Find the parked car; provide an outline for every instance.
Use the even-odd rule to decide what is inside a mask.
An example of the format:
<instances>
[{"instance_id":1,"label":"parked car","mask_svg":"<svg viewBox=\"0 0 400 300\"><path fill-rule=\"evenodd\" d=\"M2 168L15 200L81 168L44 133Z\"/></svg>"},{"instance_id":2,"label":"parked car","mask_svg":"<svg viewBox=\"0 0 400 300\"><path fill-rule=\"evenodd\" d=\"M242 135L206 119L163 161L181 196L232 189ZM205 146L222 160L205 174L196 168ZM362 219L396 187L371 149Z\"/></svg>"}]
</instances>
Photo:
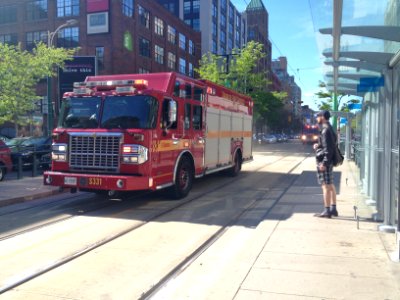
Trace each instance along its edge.
<instances>
[{"instance_id":1,"label":"parked car","mask_svg":"<svg viewBox=\"0 0 400 300\"><path fill-rule=\"evenodd\" d=\"M276 136L272 135L265 135L262 137L262 141L265 143L276 143L277 141L277 140Z\"/></svg>"},{"instance_id":2,"label":"parked car","mask_svg":"<svg viewBox=\"0 0 400 300\"><path fill-rule=\"evenodd\" d=\"M4 143L6 143L6 144L10 149L12 153L14 152L18 152L21 145L25 140L29 139L29 137L17 137L15 138L10 139Z\"/></svg>"},{"instance_id":3,"label":"parked car","mask_svg":"<svg viewBox=\"0 0 400 300\"><path fill-rule=\"evenodd\" d=\"M6 141L11 140L7 137L2 135L0 135L0 140L4 142L8 142Z\"/></svg>"},{"instance_id":4,"label":"parked car","mask_svg":"<svg viewBox=\"0 0 400 300\"><path fill-rule=\"evenodd\" d=\"M10 150L3 140L0 140L0 180L1 182L4 178L7 172L9 172L13 169L12 168L11 151Z\"/></svg>"},{"instance_id":5,"label":"parked car","mask_svg":"<svg viewBox=\"0 0 400 300\"><path fill-rule=\"evenodd\" d=\"M22 167L26 168L27 167L32 167L35 158L38 167L41 166L42 157L47 154L51 153L51 146L52 142L51 137L42 136L44 137L32 137L25 140L19 145L18 151L12 153L12 159L14 166L18 167L18 158L21 157Z\"/></svg>"}]
</instances>

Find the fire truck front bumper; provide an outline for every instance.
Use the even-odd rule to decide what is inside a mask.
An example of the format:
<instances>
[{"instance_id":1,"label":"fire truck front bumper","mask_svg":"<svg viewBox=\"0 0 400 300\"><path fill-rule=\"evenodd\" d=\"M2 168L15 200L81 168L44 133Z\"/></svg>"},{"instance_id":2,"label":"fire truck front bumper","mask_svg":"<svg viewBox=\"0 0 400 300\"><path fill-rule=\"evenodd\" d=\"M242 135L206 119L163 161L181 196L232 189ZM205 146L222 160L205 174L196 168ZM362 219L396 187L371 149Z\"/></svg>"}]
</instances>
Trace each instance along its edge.
<instances>
[{"instance_id":1,"label":"fire truck front bumper","mask_svg":"<svg viewBox=\"0 0 400 300\"><path fill-rule=\"evenodd\" d=\"M106 174L91 174L69 173L49 171L44 172L44 184L49 185L70 188L84 189L103 190L126 191L143 190L154 189L153 184L153 179L145 176L110 175Z\"/></svg>"}]
</instances>

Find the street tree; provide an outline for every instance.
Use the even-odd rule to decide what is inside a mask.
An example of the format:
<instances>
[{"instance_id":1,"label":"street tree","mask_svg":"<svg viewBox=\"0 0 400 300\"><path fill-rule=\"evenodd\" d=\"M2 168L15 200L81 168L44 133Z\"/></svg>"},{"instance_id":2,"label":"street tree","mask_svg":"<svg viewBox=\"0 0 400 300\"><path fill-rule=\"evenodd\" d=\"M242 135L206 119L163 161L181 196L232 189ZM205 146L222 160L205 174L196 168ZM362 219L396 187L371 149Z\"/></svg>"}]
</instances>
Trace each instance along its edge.
<instances>
[{"instance_id":1,"label":"street tree","mask_svg":"<svg viewBox=\"0 0 400 300\"><path fill-rule=\"evenodd\" d=\"M36 102L39 98L36 94L36 86L41 79L55 75L55 67L63 67L66 60L70 60L76 49L50 48L41 42L31 51L22 50L20 46L14 46L3 43L0 43L0 124L9 121L13 122L16 126L24 124L27 113L33 110Z\"/></svg>"},{"instance_id":2,"label":"street tree","mask_svg":"<svg viewBox=\"0 0 400 300\"><path fill-rule=\"evenodd\" d=\"M200 61L200 67L196 70L202 79L206 79L225 86L244 94L248 94L249 91L263 89L266 87L267 83L266 78L266 74L260 73L255 73L254 70L259 60L265 57L266 55L263 49L263 45L254 41L250 41L241 49L233 49L232 53L224 55L217 55L209 53L203 55Z\"/></svg>"},{"instance_id":3,"label":"street tree","mask_svg":"<svg viewBox=\"0 0 400 300\"><path fill-rule=\"evenodd\" d=\"M200 62L200 68L196 70L202 79L206 79L225 86L243 94L250 95L254 102L254 119L257 131L262 130L263 124L277 128L283 108L283 100L287 97L287 93L269 92L267 89L268 84L265 73L255 71L258 62L266 56L262 44L254 41L249 41L243 49L233 49L232 54L222 55L217 55L208 53L203 56Z\"/></svg>"}]
</instances>

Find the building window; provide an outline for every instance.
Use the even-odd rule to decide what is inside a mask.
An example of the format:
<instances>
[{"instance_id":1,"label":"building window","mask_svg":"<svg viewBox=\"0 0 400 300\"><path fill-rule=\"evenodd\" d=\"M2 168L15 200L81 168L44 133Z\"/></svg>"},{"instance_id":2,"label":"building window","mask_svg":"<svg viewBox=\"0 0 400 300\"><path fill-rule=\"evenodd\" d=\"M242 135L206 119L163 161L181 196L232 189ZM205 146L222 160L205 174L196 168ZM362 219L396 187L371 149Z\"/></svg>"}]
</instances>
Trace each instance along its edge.
<instances>
[{"instance_id":1,"label":"building window","mask_svg":"<svg viewBox=\"0 0 400 300\"><path fill-rule=\"evenodd\" d=\"M173 3L164 3L163 6L169 11L173 14L175 14L175 4Z\"/></svg>"},{"instance_id":2,"label":"building window","mask_svg":"<svg viewBox=\"0 0 400 300\"><path fill-rule=\"evenodd\" d=\"M226 44L226 35L225 31L221 31L220 34L220 43L224 45Z\"/></svg>"},{"instance_id":3,"label":"building window","mask_svg":"<svg viewBox=\"0 0 400 300\"><path fill-rule=\"evenodd\" d=\"M167 37L169 42L175 45L176 43L176 29L173 27L168 25L168 37Z\"/></svg>"},{"instance_id":4,"label":"building window","mask_svg":"<svg viewBox=\"0 0 400 300\"><path fill-rule=\"evenodd\" d=\"M79 15L79 0L57 0L57 17L80 16Z\"/></svg>"},{"instance_id":5,"label":"building window","mask_svg":"<svg viewBox=\"0 0 400 300\"><path fill-rule=\"evenodd\" d=\"M42 19L46 19L47 18L48 8L47 0L34 0L36 1L31 1L26 3L26 19L29 21Z\"/></svg>"},{"instance_id":6,"label":"building window","mask_svg":"<svg viewBox=\"0 0 400 300\"><path fill-rule=\"evenodd\" d=\"M189 54L194 55L195 50L194 48L194 44L192 40L189 40L188 44L188 48Z\"/></svg>"},{"instance_id":7,"label":"building window","mask_svg":"<svg viewBox=\"0 0 400 300\"><path fill-rule=\"evenodd\" d=\"M168 52L168 60L167 65L168 63L168 68L172 69L173 70L177 69L176 68L176 55L170 52Z\"/></svg>"},{"instance_id":8,"label":"building window","mask_svg":"<svg viewBox=\"0 0 400 300\"><path fill-rule=\"evenodd\" d=\"M217 18L217 12L218 12L216 3L214 1L212 4L212 17Z\"/></svg>"},{"instance_id":9,"label":"building window","mask_svg":"<svg viewBox=\"0 0 400 300\"><path fill-rule=\"evenodd\" d=\"M184 19L185 24L189 25L188 26L192 27L192 19L190 18L186 19Z\"/></svg>"},{"instance_id":10,"label":"building window","mask_svg":"<svg viewBox=\"0 0 400 300\"><path fill-rule=\"evenodd\" d=\"M221 11L224 11L225 12L227 8L227 0L220 0L220 5Z\"/></svg>"},{"instance_id":11,"label":"building window","mask_svg":"<svg viewBox=\"0 0 400 300\"><path fill-rule=\"evenodd\" d=\"M194 77L194 72L193 65L194 64L190 63L188 65L188 74L190 77Z\"/></svg>"},{"instance_id":12,"label":"building window","mask_svg":"<svg viewBox=\"0 0 400 300\"><path fill-rule=\"evenodd\" d=\"M139 53L141 56L150 57L150 41L146 39L142 38L139 38Z\"/></svg>"},{"instance_id":13,"label":"building window","mask_svg":"<svg viewBox=\"0 0 400 300\"><path fill-rule=\"evenodd\" d=\"M186 74L186 60L182 58L180 58L179 61L179 72L183 74Z\"/></svg>"},{"instance_id":14,"label":"building window","mask_svg":"<svg viewBox=\"0 0 400 300\"><path fill-rule=\"evenodd\" d=\"M233 24L229 23L228 27L228 31L230 36L233 36Z\"/></svg>"},{"instance_id":15,"label":"building window","mask_svg":"<svg viewBox=\"0 0 400 300\"><path fill-rule=\"evenodd\" d=\"M100 13L95 13L87 14L87 34L91 34L108 33L109 31L109 17L108 12L98 12Z\"/></svg>"},{"instance_id":16,"label":"building window","mask_svg":"<svg viewBox=\"0 0 400 300\"><path fill-rule=\"evenodd\" d=\"M150 15L149 11L148 11L141 6L139 4L138 11L140 22L140 24L149 29L150 27Z\"/></svg>"},{"instance_id":17,"label":"building window","mask_svg":"<svg viewBox=\"0 0 400 300\"><path fill-rule=\"evenodd\" d=\"M233 22L234 18L234 9L232 5L230 5L229 8L229 18L230 22L234 23Z\"/></svg>"},{"instance_id":18,"label":"building window","mask_svg":"<svg viewBox=\"0 0 400 300\"><path fill-rule=\"evenodd\" d=\"M241 24L240 19L240 15L236 15L236 28L240 28L240 22Z\"/></svg>"},{"instance_id":19,"label":"building window","mask_svg":"<svg viewBox=\"0 0 400 300\"><path fill-rule=\"evenodd\" d=\"M155 45L155 61L160 64L164 64L164 48L161 47L157 45Z\"/></svg>"},{"instance_id":20,"label":"building window","mask_svg":"<svg viewBox=\"0 0 400 300\"><path fill-rule=\"evenodd\" d=\"M194 0L192 4L192 7L193 13L199 13L200 11L200 1L198 0Z\"/></svg>"},{"instance_id":21,"label":"building window","mask_svg":"<svg viewBox=\"0 0 400 300\"><path fill-rule=\"evenodd\" d=\"M5 44L13 45L17 45L18 43L18 38L17 34L3 34L5 35L0 35L0 43Z\"/></svg>"},{"instance_id":22,"label":"building window","mask_svg":"<svg viewBox=\"0 0 400 300\"><path fill-rule=\"evenodd\" d=\"M228 53L231 53L233 48L233 41L229 36L228 41Z\"/></svg>"},{"instance_id":23,"label":"building window","mask_svg":"<svg viewBox=\"0 0 400 300\"><path fill-rule=\"evenodd\" d=\"M128 17L133 17L134 13L134 0L122 0L122 11L123 15L124 15Z\"/></svg>"},{"instance_id":24,"label":"building window","mask_svg":"<svg viewBox=\"0 0 400 300\"><path fill-rule=\"evenodd\" d=\"M186 50L186 36L181 33L179 33L179 47L184 50Z\"/></svg>"},{"instance_id":25,"label":"building window","mask_svg":"<svg viewBox=\"0 0 400 300\"><path fill-rule=\"evenodd\" d=\"M184 14L190 14L191 12L191 0L185 0L183 6Z\"/></svg>"},{"instance_id":26,"label":"building window","mask_svg":"<svg viewBox=\"0 0 400 300\"><path fill-rule=\"evenodd\" d=\"M212 33L213 37L217 37L217 25L215 21L213 21L212 26Z\"/></svg>"},{"instance_id":27,"label":"building window","mask_svg":"<svg viewBox=\"0 0 400 300\"><path fill-rule=\"evenodd\" d=\"M226 16L222 14L220 16L220 25L222 28L226 28Z\"/></svg>"},{"instance_id":28,"label":"building window","mask_svg":"<svg viewBox=\"0 0 400 300\"><path fill-rule=\"evenodd\" d=\"M104 62L104 58L105 52L104 47L100 46L99 46L95 48L95 54L97 59L98 69L99 71L104 70L105 67Z\"/></svg>"},{"instance_id":29,"label":"building window","mask_svg":"<svg viewBox=\"0 0 400 300\"><path fill-rule=\"evenodd\" d=\"M217 43L214 39L212 42L212 53L217 54Z\"/></svg>"},{"instance_id":30,"label":"building window","mask_svg":"<svg viewBox=\"0 0 400 300\"><path fill-rule=\"evenodd\" d=\"M154 20L154 32L158 35L163 36L164 34L164 24L163 20L157 17L155 17Z\"/></svg>"},{"instance_id":31,"label":"building window","mask_svg":"<svg viewBox=\"0 0 400 300\"><path fill-rule=\"evenodd\" d=\"M197 18L196 18L192 20L192 28L196 31L200 31L200 20Z\"/></svg>"},{"instance_id":32,"label":"building window","mask_svg":"<svg viewBox=\"0 0 400 300\"><path fill-rule=\"evenodd\" d=\"M147 69L140 67L138 73L141 74L147 74L151 72Z\"/></svg>"},{"instance_id":33,"label":"building window","mask_svg":"<svg viewBox=\"0 0 400 300\"><path fill-rule=\"evenodd\" d=\"M37 43L41 41L42 42L47 44L47 37L48 33L45 31L39 31L35 32L27 32L26 35L26 49L30 51L31 50L34 48Z\"/></svg>"},{"instance_id":34,"label":"building window","mask_svg":"<svg viewBox=\"0 0 400 300\"><path fill-rule=\"evenodd\" d=\"M69 27L67 28L61 29L58 34L57 45L57 47L70 48L74 48L78 46L79 44L79 28L77 27Z\"/></svg>"},{"instance_id":35,"label":"building window","mask_svg":"<svg viewBox=\"0 0 400 300\"><path fill-rule=\"evenodd\" d=\"M237 31L235 33L235 40L236 48L240 48L240 33L241 32Z\"/></svg>"},{"instance_id":36,"label":"building window","mask_svg":"<svg viewBox=\"0 0 400 300\"><path fill-rule=\"evenodd\" d=\"M7 6L4 6L0 7L0 24L16 23L17 21L17 6L15 5L11 5Z\"/></svg>"}]
</instances>

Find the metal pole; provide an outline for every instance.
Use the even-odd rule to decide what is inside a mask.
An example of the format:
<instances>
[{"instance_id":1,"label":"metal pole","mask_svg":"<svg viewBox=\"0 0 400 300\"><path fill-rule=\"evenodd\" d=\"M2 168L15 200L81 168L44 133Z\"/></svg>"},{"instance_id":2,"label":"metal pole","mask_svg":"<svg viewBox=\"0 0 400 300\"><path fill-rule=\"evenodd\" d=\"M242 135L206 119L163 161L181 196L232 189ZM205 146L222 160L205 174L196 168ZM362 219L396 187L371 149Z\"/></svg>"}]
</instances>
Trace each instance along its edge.
<instances>
[{"instance_id":1,"label":"metal pole","mask_svg":"<svg viewBox=\"0 0 400 300\"><path fill-rule=\"evenodd\" d=\"M338 104L337 93L334 93L333 103L333 107L332 108L334 112L337 112L338 110ZM332 126L335 132L337 132L337 117L335 116L333 117Z\"/></svg>"},{"instance_id":2,"label":"metal pole","mask_svg":"<svg viewBox=\"0 0 400 300\"><path fill-rule=\"evenodd\" d=\"M52 99L51 95L52 91L51 79L52 79L49 75L47 78L47 87L48 103L47 122L47 135L50 136L51 136L53 128L53 110Z\"/></svg>"}]
</instances>

